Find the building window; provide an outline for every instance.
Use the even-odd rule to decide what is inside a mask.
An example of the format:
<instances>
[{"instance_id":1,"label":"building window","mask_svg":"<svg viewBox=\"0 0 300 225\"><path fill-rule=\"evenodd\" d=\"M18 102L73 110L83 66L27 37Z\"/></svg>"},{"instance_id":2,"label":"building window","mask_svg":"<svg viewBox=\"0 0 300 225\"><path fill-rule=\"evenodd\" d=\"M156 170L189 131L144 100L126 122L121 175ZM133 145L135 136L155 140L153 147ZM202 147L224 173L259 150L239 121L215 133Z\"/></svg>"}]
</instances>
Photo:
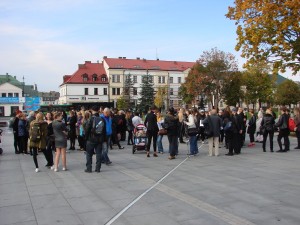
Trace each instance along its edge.
<instances>
[{"instance_id":1,"label":"building window","mask_svg":"<svg viewBox=\"0 0 300 225\"><path fill-rule=\"evenodd\" d=\"M6 93L2 93L2 97L6 97L7 96Z\"/></svg>"},{"instance_id":2,"label":"building window","mask_svg":"<svg viewBox=\"0 0 300 225\"><path fill-rule=\"evenodd\" d=\"M120 75L112 75L112 83L120 83Z\"/></svg>"},{"instance_id":3,"label":"building window","mask_svg":"<svg viewBox=\"0 0 300 225\"><path fill-rule=\"evenodd\" d=\"M97 81L97 75L94 74L92 78L92 81Z\"/></svg>"},{"instance_id":4,"label":"building window","mask_svg":"<svg viewBox=\"0 0 300 225\"><path fill-rule=\"evenodd\" d=\"M137 76L135 74L133 77L133 83L137 83Z\"/></svg>"},{"instance_id":5,"label":"building window","mask_svg":"<svg viewBox=\"0 0 300 225\"><path fill-rule=\"evenodd\" d=\"M88 95L88 88L84 88L84 95Z\"/></svg>"},{"instance_id":6,"label":"building window","mask_svg":"<svg viewBox=\"0 0 300 225\"><path fill-rule=\"evenodd\" d=\"M120 88L112 88L112 95L120 95Z\"/></svg>"},{"instance_id":7,"label":"building window","mask_svg":"<svg viewBox=\"0 0 300 225\"><path fill-rule=\"evenodd\" d=\"M173 77L170 77L169 79L170 83L173 83Z\"/></svg>"},{"instance_id":8,"label":"building window","mask_svg":"<svg viewBox=\"0 0 300 225\"><path fill-rule=\"evenodd\" d=\"M8 93L8 97L13 97L13 93Z\"/></svg>"},{"instance_id":9,"label":"building window","mask_svg":"<svg viewBox=\"0 0 300 225\"><path fill-rule=\"evenodd\" d=\"M106 77L104 76L102 76L101 79L102 82L105 82L106 81Z\"/></svg>"},{"instance_id":10,"label":"building window","mask_svg":"<svg viewBox=\"0 0 300 225\"><path fill-rule=\"evenodd\" d=\"M133 87L133 95L137 95L138 93L137 92L137 88L135 87Z\"/></svg>"},{"instance_id":11,"label":"building window","mask_svg":"<svg viewBox=\"0 0 300 225\"><path fill-rule=\"evenodd\" d=\"M98 95L98 88L94 88L94 95Z\"/></svg>"},{"instance_id":12,"label":"building window","mask_svg":"<svg viewBox=\"0 0 300 225\"><path fill-rule=\"evenodd\" d=\"M180 85L181 81L181 77L178 77L178 82Z\"/></svg>"},{"instance_id":13,"label":"building window","mask_svg":"<svg viewBox=\"0 0 300 225\"><path fill-rule=\"evenodd\" d=\"M170 88L170 95L174 95L173 90L173 88Z\"/></svg>"},{"instance_id":14,"label":"building window","mask_svg":"<svg viewBox=\"0 0 300 225\"><path fill-rule=\"evenodd\" d=\"M159 84L162 83L162 77L160 76L158 76L158 82Z\"/></svg>"},{"instance_id":15,"label":"building window","mask_svg":"<svg viewBox=\"0 0 300 225\"><path fill-rule=\"evenodd\" d=\"M19 97L19 93L14 93L14 97Z\"/></svg>"},{"instance_id":16,"label":"building window","mask_svg":"<svg viewBox=\"0 0 300 225\"><path fill-rule=\"evenodd\" d=\"M170 100L170 107L173 107L174 103L174 100Z\"/></svg>"},{"instance_id":17,"label":"building window","mask_svg":"<svg viewBox=\"0 0 300 225\"><path fill-rule=\"evenodd\" d=\"M107 88L104 88L103 91L103 95L107 95Z\"/></svg>"}]
</instances>

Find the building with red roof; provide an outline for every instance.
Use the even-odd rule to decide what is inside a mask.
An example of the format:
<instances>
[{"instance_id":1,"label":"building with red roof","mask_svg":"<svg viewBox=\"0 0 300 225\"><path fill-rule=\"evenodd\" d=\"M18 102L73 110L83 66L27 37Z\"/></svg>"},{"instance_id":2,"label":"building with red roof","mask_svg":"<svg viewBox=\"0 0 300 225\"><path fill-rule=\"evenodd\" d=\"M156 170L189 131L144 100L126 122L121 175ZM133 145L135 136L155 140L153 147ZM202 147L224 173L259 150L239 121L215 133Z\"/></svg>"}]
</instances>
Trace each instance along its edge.
<instances>
[{"instance_id":1,"label":"building with red roof","mask_svg":"<svg viewBox=\"0 0 300 225\"><path fill-rule=\"evenodd\" d=\"M109 81L106 72L104 68L103 63L93 63L90 61L85 61L85 64L79 64L77 70L71 75L65 75L63 78L63 82L60 86L60 93L59 104L67 104L84 102L85 103L93 103L97 102L97 103L101 102L105 103L109 102L108 93L109 85Z\"/></svg>"},{"instance_id":2,"label":"building with red roof","mask_svg":"<svg viewBox=\"0 0 300 225\"><path fill-rule=\"evenodd\" d=\"M116 101L122 94L126 77L130 74L134 83L133 88L133 94L132 98L131 98L135 105L138 104L139 92L141 91L140 86L142 82L142 77L147 74L153 75L154 88L157 90L159 87L163 87L167 88L167 93L168 93L165 97L165 107L171 106L176 107L181 106L181 100L178 95L179 88L184 81L188 74L188 73L195 63L196 62L168 61L163 61L158 59L154 60L150 60L138 58L134 59L127 59L126 57L110 58L103 56L103 64L110 82L109 85L109 99L112 101Z\"/></svg>"}]
</instances>

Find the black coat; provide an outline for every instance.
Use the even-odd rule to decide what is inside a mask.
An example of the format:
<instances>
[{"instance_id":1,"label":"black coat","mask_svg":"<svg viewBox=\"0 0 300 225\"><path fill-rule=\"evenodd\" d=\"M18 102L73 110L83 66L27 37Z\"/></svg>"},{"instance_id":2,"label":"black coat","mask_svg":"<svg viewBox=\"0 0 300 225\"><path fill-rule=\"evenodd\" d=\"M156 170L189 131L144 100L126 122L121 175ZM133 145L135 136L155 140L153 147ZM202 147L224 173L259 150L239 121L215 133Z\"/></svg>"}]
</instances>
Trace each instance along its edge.
<instances>
[{"instance_id":1,"label":"black coat","mask_svg":"<svg viewBox=\"0 0 300 225\"><path fill-rule=\"evenodd\" d=\"M256 130L256 117L254 114L250 119L248 123L248 128L247 133L250 134L254 134Z\"/></svg>"},{"instance_id":2,"label":"black coat","mask_svg":"<svg viewBox=\"0 0 300 225\"><path fill-rule=\"evenodd\" d=\"M261 122L261 126L263 129L264 130L270 131L274 131L274 128L275 120L273 116L269 114L265 114L263 117L262 121Z\"/></svg>"},{"instance_id":3,"label":"black coat","mask_svg":"<svg viewBox=\"0 0 300 225\"><path fill-rule=\"evenodd\" d=\"M146 115L146 118L144 124L147 128L148 131L153 131L158 132L159 130L157 123L157 118L155 114L153 114L155 113L151 111L151 112Z\"/></svg>"}]
</instances>

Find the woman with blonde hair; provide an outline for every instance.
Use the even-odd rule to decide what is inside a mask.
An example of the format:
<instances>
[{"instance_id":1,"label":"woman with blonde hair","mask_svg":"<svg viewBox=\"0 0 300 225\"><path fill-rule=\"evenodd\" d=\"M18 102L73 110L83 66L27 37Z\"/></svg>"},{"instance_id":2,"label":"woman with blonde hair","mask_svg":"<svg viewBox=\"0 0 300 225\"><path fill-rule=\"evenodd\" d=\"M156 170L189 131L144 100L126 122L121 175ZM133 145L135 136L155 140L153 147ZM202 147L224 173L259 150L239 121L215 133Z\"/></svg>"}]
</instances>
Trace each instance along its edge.
<instances>
[{"instance_id":1,"label":"woman with blonde hair","mask_svg":"<svg viewBox=\"0 0 300 225\"><path fill-rule=\"evenodd\" d=\"M275 120L270 109L267 109L265 114L263 117L260 128L263 136L263 152L266 152L266 141L269 134L270 148L270 152L273 152L273 146L274 128Z\"/></svg>"},{"instance_id":2,"label":"woman with blonde hair","mask_svg":"<svg viewBox=\"0 0 300 225\"><path fill-rule=\"evenodd\" d=\"M37 158L38 151L39 149L43 151L44 155L46 151L47 130L48 124L45 120L44 122L44 117L43 113L39 112L36 116L36 119L31 122L29 132L30 140L29 144L33 151L33 159L35 166L36 167L35 172L39 172L39 168Z\"/></svg>"},{"instance_id":3,"label":"woman with blonde hair","mask_svg":"<svg viewBox=\"0 0 300 225\"><path fill-rule=\"evenodd\" d=\"M59 112L55 114L55 119L52 124L55 138L55 142L56 150L54 166L53 168L56 173L58 171L58 167L60 156L61 154L62 158L62 163L63 167L62 170L64 171L67 169L66 164L66 158L67 138L67 130L66 126L64 122L62 122L63 118L63 116L61 112Z\"/></svg>"},{"instance_id":4,"label":"woman with blonde hair","mask_svg":"<svg viewBox=\"0 0 300 225\"><path fill-rule=\"evenodd\" d=\"M180 129L179 135L179 139L180 143L186 143L183 140L183 136L185 132L185 123L184 125L185 117L186 113L184 108L180 108L178 113L178 117L180 125L179 129Z\"/></svg>"}]
</instances>

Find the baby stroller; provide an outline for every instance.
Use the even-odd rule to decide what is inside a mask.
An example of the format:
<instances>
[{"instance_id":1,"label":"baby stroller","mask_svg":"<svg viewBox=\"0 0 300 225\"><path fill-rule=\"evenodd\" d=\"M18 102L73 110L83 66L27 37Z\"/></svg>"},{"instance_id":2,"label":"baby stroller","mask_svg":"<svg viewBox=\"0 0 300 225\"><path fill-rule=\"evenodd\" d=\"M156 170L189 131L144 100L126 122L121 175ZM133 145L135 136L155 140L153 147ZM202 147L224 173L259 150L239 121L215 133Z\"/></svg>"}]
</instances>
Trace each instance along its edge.
<instances>
[{"instance_id":1,"label":"baby stroller","mask_svg":"<svg viewBox=\"0 0 300 225\"><path fill-rule=\"evenodd\" d=\"M0 143L1 145L1 138L3 130L1 128L0 130ZM0 145L0 155L3 153L3 150Z\"/></svg>"},{"instance_id":2,"label":"baby stroller","mask_svg":"<svg viewBox=\"0 0 300 225\"><path fill-rule=\"evenodd\" d=\"M146 134L147 128L142 124L140 124L136 126L134 130L134 143L132 149L132 154L133 154L137 151L139 151L146 150L147 142L148 139L147 138Z\"/></svg>"}]
</instances>

